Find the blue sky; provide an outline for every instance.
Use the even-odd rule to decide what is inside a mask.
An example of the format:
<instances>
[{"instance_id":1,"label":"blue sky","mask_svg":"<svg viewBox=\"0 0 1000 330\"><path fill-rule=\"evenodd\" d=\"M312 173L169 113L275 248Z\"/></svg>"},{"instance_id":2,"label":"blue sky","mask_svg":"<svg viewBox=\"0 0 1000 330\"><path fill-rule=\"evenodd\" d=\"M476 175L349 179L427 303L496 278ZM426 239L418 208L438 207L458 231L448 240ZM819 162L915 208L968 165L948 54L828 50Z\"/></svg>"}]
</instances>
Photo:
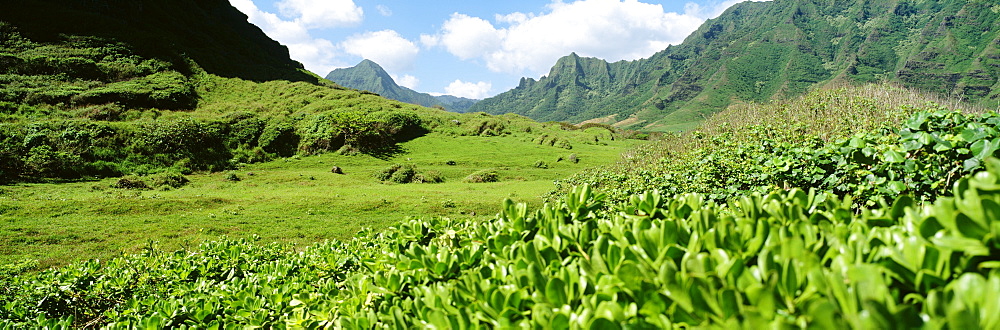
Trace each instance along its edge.
<instances>
[{"instance_id":1,"label":"blue sky","mask_svg":"<svg viewBox=\"0 0 1000 330\"><path fill-rule=\"evenodd\" d=\"M480 98L492 96L515 87L521 77L538 78L545 75L558 58L571 53L613 61L645 58L671 44L679 43L706 19L714 17L739 0L656 1L652 0L581 0L519 1L448 0L426 1L401 0L230 0L231 4L248 15L250 22L258 26L272 38L289 47L292 58L303 63L307 69L321 76L336 68L353 66L367 57L383 66L399 84L423 92Z\"/></svg>"}]
</instances>

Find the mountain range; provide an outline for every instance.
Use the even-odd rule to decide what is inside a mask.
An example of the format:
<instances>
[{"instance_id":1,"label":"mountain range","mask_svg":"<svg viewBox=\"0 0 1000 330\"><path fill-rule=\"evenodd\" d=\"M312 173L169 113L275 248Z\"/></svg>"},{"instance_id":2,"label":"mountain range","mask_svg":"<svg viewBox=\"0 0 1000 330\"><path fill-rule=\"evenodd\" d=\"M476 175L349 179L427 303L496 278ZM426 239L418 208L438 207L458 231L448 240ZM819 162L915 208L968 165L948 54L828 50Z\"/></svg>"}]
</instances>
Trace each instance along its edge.
<instances>
[{"instance_id":1,"label":"mountain range","mask_svg":"<svg viewBox=\"0 0 1000 330\"><path fill-rule=\"evenodd\" d=\"M1000 5L990 1L863 0L841 1L817 0L776 0L767 2L746 2L734 5L717 18L708 20L680 44L672 46L645 59L610 63L603 60L571 54L558 60L547 75L539 79L523 78L514 89L476 103L470 110L497 114L513 112L543 121L602 122L637 129L661 131L689 128L706 117L735 102L763 102L772 99L799 95L810 89L828 85L889 81L911 88L995 106L1000 94Z\"/></svg>"},{"instance_id":2,"label":"mountain range","mask_svg":"<svg viewBox=\"0 0 1000 330\"><path fill-rule=\"evenodd\" d=\"M354 67L335 69L326 76L327 79L345 87L372 92L393 100L430 107L439 106L449 111L458 112L466 112L477 100L447 95L436 96L418 92L406 87L399 86L389 74L379 65L373 61L365 59Z\"/></svg>"}]
</instances>

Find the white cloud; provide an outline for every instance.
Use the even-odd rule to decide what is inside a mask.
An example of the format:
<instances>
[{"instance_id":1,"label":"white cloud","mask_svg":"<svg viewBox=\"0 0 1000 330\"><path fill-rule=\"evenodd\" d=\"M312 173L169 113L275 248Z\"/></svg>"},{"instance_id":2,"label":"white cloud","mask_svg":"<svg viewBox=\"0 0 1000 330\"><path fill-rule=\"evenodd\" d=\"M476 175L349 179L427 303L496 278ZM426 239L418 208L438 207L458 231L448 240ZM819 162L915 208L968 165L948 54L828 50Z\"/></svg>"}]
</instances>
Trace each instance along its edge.
<instances>
[{"instance_id":1,"label":"white cloud","mask_svg":"<svg viewBox=\"0 0 1000 330\"><path fill-rule=\"evenodd\" d=\"M526 73L538 76L545 73L558 58L574 52L582 56L597 57L611 61L637 59L649 56L671 44L679 43L705 20L691 13L664 12L662 6L644 3L634 0L580 0L569 3L555 0L548 6L549 12L540 14L528 13L513 13L494 17L499 26L483 19L457 13L444 23L438 34L431 36L421 36L421 42L428 47L442 46L456 57L465 60L475 59L482 61L492 71L518 74Z\"/></svg>"},{"instance_id":2,"label":"white cloud","mask_svg":"<svg viewBox=\"0 0 1000 330\"><path fill-rule=\"evenodd\" d=\"M463 60L485 56L500 49L505 32L495 28L491 23L483 19L456 13L442 26L442 34L435 36L420 36L426 46L435 46L440 45L444 47L451 53Z\"/></svg>"},{"instance_id":3,"label":"white cloud","mask_svg":"<svg viewBox=\"0 0 1000 330\"><path fill-rule=\"evenodd\" d=\"M392 10L387 6L381 4L376 6L376 10L383 16L392 16L393 14Z\"/></svg>"},{"instance_id":4,"label":"white cloud","mask_svg":"<svg viewBox=\"0 0 1000 330\"><path fill-rule=\"evenodd\" d=\"M419 84L419 79L411 75L405 75L399 76L390 74L390 75L397 84L404 87L411 89L416 90Z\"/></svg>"},{"instance_id":5,"label":"white cloud","mask_svg":"<svg viewBox=\"0 0 1000 330\"><path fill-rule=\"evenodd\" d=\"M391 30L384 30L375 32L368 32L351 36L341 43L340 47L347 53L359 56L374 61L385 68L388 71L396 72L412 69L414 62L419 51L419 47L414 43L402 37L398 32Z\"/></svg>"},{"instance_id":6,"label":"white cloud","mask_svg":"<svg viewBox=\"0 0 1000 330\"><path fill-rule=\"evenodd\" d=\"M488 82L464 82L460 80L456 80L445 87L445 94L474 99L483 99L490 96L490 91L492 88L492 84Z\"/></svg>"},{"instance_id":7,"label":"white cloud","mask_svg":"<svg viewBox=\"0 0 1000 330\"><path fill-rule=\"evenodd\" d=\"M340 26L351 26L361 23L363 19L363 12L362 8L357 6L352 0L283 0L277 3L277 6L282 15L308 28L320 28Z\"/></svg>"}]
</instances>

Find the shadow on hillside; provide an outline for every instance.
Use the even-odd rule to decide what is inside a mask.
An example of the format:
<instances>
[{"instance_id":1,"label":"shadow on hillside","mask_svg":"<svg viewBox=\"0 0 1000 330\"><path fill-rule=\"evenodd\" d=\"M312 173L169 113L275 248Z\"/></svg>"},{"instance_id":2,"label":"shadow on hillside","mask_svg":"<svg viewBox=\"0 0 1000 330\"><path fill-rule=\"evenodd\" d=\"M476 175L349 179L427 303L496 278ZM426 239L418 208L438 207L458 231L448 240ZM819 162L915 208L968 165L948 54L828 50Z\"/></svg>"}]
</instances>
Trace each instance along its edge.
<instances>
[{"instance_id":1,"label":"shadow on hillside","mask_svg":"<svg viewBox=\"0 0 1000 330\"><path fill-rule=\"evenodd\" d=\"M405 153L405 149L398 144L393 144L391 145L385 146L373 149L366 150L364 153L372 156L381 160L389 160L393 158L398 155Z\"/></svg>"},{"instance_id":2,"label":"shadow on hillside","mask_svg":"<svg viewBox=\"0 0 1000 330\"><path fill-rule=\"evenodd\" d=\"M186 75L191 75L194 64L209 73L224 77L256 81L280 80L318 82L317 78L303 71L302 63L290 59L287 47L269 38L259 28L247 22L247 16L236 9L226 0L161 0L127 1L34 0L21 2L14 6L6 6L0 13L0 21L12 22L25 35L40 42L57 42L69 36L93 36L115 40L131 46L139 55L166 60L173 64L175 69Z\"/></svg>"}]
</instances>

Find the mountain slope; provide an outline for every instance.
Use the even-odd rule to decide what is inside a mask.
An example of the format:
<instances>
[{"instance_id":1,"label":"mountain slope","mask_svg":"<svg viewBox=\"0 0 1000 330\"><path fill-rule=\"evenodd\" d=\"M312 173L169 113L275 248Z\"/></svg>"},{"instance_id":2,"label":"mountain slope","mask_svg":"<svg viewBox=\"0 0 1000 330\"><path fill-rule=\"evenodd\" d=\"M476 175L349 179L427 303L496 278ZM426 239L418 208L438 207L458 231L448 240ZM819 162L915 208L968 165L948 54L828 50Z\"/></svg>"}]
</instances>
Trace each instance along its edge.
<instances>
[{"instance_id":1,"label":"mountain slope","mask_svg":"<svg viewBox=\"0 0 1000 330\"><path fill-rule=\"evenodd\" d=\"M190 60L206 72L225 77L234 77L257 81L278 79L316 82L318 78L301 70L303 66L290 58L286 47L269 38L257 27L247 22L247 16L232 7L228 0L160 0L126 1L114 0L100 1L56 0L18 1L2 0L4 10L0 14L0 20L20 28L27 37L40 42L59 41L63 36L72 35L87 36L116 41L131 46L139 56L168 60L183 73L187 73Z\"/></svg>"},{"instance_id":2,"label":"mountain slope","mask_svg":"<svg viewBox=\"0 0 1000 330\"><path fill-rule=\"evenodd\" d=\"M538 80L524 77L518 87L478 103L469 110L491 113L518 113L540 120L560 120L577 122L604 117L605 122L651 130L667 130L686 127L734 102L765 101L772 98L798 95L820 84L861 83L886 80L898 82L907 87L993 104L1000 95L1000 6L986 1L907 1L885 0L830 1L812 0L801 1L777 0L769 2L748 2L735 5L717 18L707 21L681 44L670 47L646 59L610 63L573 54L560 59L547 75Z\"/></svg>"},{"instance_id":3,"label":"mountain slope","mask_svg":"<svg viewBox=\"0 0 1000 330\"><path fill-rule=\"evenodd\" d=\"M387 98L403 102L431 107L432 106L441 106L450 111L459 112L464 112L478 100L458 97L449 95L435 96L429 94L417 92L411 89L397 85L391 77L383 68L373 61L365 59L354 67L335 69L326 76L327 79L346 87L373 92Z\"/></svg>"}]
</instances>

